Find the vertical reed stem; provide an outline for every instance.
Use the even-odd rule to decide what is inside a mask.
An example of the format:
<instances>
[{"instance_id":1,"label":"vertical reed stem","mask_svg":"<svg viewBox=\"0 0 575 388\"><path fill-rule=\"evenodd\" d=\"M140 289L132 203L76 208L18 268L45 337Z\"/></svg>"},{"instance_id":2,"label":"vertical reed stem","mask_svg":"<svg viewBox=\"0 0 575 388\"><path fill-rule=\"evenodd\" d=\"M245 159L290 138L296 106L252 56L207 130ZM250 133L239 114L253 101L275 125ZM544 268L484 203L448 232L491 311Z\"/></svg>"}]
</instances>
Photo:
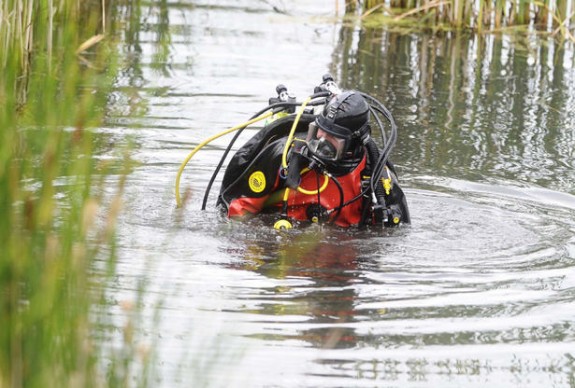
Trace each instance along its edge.
<instances>
[{"instance_id":1,"label":"vertical reed stem","mask_svg":"<svg viewBox=\"0 0 575 388\"><path fill-rule=\"evenodd\" d=\"M484 9L484 4L485 4L484 0L479 0L479 4L477 20L476 26L478 34L479 33L481 33L483 25L484 19L484 13L483 15Z\"/></svg>"}]
</instances>

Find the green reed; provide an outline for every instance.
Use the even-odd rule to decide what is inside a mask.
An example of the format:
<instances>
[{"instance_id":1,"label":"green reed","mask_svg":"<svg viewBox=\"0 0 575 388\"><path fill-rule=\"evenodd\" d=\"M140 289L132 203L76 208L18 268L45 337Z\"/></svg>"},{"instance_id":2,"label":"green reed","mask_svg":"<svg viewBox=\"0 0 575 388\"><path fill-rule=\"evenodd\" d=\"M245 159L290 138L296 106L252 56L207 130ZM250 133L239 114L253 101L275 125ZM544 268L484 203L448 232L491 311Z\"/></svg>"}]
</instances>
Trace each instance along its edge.
<instances>
[{"instance_id":1,"label":"green reed","mask_svg":"<svg viewBox=\"0 0 575 388\"><path fill-rule=\"evenodd\" d=\"M91 129L99 125L105 114L107 93L112 86L114 75L113 39L104 35L109 12L109 1L5 0L0 5L0 225L0 387L55 387L126 386L131 354L106 371L102 359L102 344L92 339L98 330L94 323L102 305L104 284L113 273L115 253L114 244L115 222L121 206L121 196L127 164L100 163L94 157L105 144ZM105 195L104 187L108 174L113 171L121 176L114 195Z\"/></svg>"},{"instance_id":2,"label":"green reed","mask_svg":"<svg viewBox=\"0 0 575 388\"><path fill-rule=\"evenodd\" d=\"M494 30L506 27L533 26L539 30L556 34L560 32L563 37L575 40L568 25L574 14L575 3L571 0L476 0L472 1L462 0L365 0L361 11L363 15L370 14L377 8L384 11L379 13L387 14L393 21L405 20L434 27L469 28L480 31L485 30ZM348 14L356 11L355 2L352 0L346 3Z\"/></svg>"}]
</instances>

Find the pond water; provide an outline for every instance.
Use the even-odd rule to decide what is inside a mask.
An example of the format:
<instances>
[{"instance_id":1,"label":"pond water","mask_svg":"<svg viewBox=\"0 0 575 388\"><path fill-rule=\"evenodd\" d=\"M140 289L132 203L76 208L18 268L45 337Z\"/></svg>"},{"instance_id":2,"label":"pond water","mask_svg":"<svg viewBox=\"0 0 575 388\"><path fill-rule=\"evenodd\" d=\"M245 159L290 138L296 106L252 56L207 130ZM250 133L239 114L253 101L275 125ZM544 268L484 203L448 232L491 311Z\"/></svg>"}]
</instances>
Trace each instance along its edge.
<instances>
[{"instance_id":1,"label":"pond water","mask_svg":"<svg viewBox=\"0 0 575 388\"><path fill-rule=\"evenodd\" d=\"M573 44L537 36L441 34L383 28L342 21L332 0L287 2L245 0L213 1L154 2L138 17L139 25L124 35L126 69L111 100L111 116L101 133L115 143L134 141L133 158L139 162L127 181L125 211L118 229L118 275L110 291L118 302L131 298L143 284L145 311L139 324L142 343L157 347L158 386L318 387L323 386L486 386L510 387L575 386L575 52ZM273 231L271 218L229 223L214 209L217 181L206 212L200 210L204 190L230 137L220 138L197 154L183 173L182 187L192 195L183 211L175 208L174 185L177 169L190 150L205 138L244 121L265 105L281 82L302 101L326 72L331 72L343 88L355 88L375 95L390 109L399 125L399 141L392 155L410 205L412 225L392 230L362 231L303 226L283 236ZM245 130L242 141L256 132Z\"/></svg>"}]
</instances>

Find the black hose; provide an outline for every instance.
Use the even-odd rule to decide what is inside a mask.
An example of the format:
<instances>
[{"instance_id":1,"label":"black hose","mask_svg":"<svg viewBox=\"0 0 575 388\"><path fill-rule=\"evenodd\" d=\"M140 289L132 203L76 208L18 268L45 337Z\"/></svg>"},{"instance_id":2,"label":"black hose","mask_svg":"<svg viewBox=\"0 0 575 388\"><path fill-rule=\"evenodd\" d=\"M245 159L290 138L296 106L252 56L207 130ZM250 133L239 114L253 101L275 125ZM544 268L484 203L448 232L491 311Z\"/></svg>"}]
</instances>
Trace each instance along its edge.
<instances>
[{"instance_id":1,"label":"black hose","mask_svg":"<svg viewBox=\"0 0 575 388\"><path fill-rule=\"evenodd\" d=\"M375 194L378 204L384 207L386 206L385 201L385 192L382 184L380 179L381 175L379 174L376 175L374 171L372 171L372 175L370 180L371 184L371 189ZM365 144L366 148L370 162L371 163L376 160L380 159L379 151L373 139L371 139Z\"/></svg>"},{"instance_id":2,"label":"black hose","mask_svg":"<svg viewBox=\"0 0 575 388\"><path fill-rule=\"evenodd\" d=\"M344 206L344 192L340 182L339 181L336 177L330 175L329 177L336 185L338 189L340 197L340 202L339 206L336 208L336 214L330 222L330 223L335 224L341 213L342 209Z\"/></svg>"},{"instance_id":3,"label":"black hose","mask_svg":"<svg viewBox=\"0 0 575 388\"><path fill-rule=\"evenodd\" d=\"M219 172L223 164L233 145L245 128L244 126L243 128L239 129L234 136L228 145L218 164L211 177L207 187L204 194L201 210L205 210L210 191L217 175Z\"/></svg>"},{"instance_id":4,"label":"black hose","mask_svg":"<svg viewBox=\"0 0 575 388\"><path fill-rule=\"evenodd\" d=\"M391 113L383 104L373 97L365 93L360 94L370 102L370 108L378 112L388 120L390 124L389 137L386 138L383 125L376 115L376 119L384 140L384 144L375 164L372 159L372 175L370 183L370 186L373 192L377 192L377 183L383 171L383 169L387 163L389 156L397 140L397 126Z\"/></svg>"},{"instance_id":5,"label":"black hose","mask_svg":"<svg viewBox=\"0 0 575 388\"><path fill-rule=\"evenodd\" d=\"M228 154L240 135L247 126L244 126L238 130L226 148L218 164L211 177L204 194L201 210L205 210L210 191L217 176ZM261 115L271 109L283 108L300 106L302 103L292 102L280 102L278 103L272 104L255 113L250 119L251 120ZM313 99L329 96L329 92L319 92L309 96ZM313 106L323 104L326 102L322 100L323 101L310 101L307 105Z\"/></svg>"},{"instance_id":6,"label":"black hose","mask_svg":"<svg viewBox=\"0 0 575 388\"><path fill-rule=\"evenodd\" d=\"M376 111L377 110L370 105L369 104L369 109L377 123L377 127L380 129L380 133L382 138L383 145L387 143L387 136L385 132L385 128L379 116Z\"/></svg>"}]
</instances>

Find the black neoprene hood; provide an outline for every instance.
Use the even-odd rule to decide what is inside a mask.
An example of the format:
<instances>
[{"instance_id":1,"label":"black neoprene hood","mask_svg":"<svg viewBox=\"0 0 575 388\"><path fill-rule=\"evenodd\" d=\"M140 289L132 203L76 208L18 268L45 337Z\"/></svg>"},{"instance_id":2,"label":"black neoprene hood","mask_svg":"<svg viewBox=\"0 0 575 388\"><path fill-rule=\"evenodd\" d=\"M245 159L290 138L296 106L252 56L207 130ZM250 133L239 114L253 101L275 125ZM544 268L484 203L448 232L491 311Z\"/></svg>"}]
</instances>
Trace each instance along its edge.
<instances>
[{"instance_id":1,"label":"black neoprene hood","mask_svg":"<svg viewBox=\"0 0 575 388\"><path fill-rule=\"evenodd\" d=\"M316 122L319 128L339 138L349 139L353 133L361 129L367 124L369 117L369 106L363 97L358 93L354 91L347 91L334 97L330 101L325 107L322 113L317 117Z\"/></svg>"}]
</instances>

